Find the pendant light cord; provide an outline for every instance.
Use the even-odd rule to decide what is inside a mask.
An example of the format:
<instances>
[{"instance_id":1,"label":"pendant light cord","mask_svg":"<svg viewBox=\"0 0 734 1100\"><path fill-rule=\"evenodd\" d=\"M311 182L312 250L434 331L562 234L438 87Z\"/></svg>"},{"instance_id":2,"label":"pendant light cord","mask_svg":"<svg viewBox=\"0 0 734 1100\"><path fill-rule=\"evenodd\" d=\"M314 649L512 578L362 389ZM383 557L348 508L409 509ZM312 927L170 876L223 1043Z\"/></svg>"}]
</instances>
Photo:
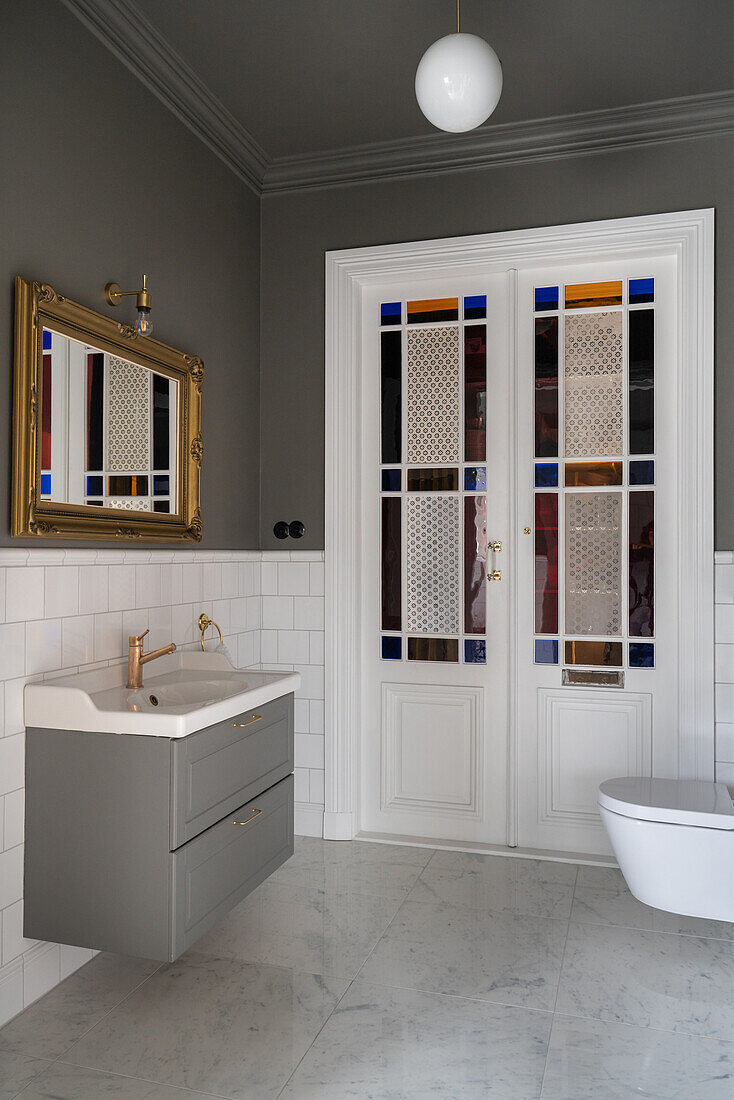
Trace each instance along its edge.
<instances>
[{"instance_id":1,"label":"pendant light cord","mask_svg":"<svg viewBox=\"0 0 734 1100\"><path fill-rule=\"evenodd\" d=\"M460 0L457 0L457 34L461 33L460 32Z\"/></svg>"}]
</instances>

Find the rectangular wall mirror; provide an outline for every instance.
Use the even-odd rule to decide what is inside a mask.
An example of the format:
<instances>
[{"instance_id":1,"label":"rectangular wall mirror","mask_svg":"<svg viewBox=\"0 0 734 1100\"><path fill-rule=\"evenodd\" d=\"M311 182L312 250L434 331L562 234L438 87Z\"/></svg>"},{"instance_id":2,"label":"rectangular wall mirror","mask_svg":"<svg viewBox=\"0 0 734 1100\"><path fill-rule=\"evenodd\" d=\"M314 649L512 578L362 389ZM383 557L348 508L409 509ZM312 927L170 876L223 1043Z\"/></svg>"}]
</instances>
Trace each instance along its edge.
<instances>
[{"instance_id":1,"label":"rectangular wall mirror","mask_svg":"<svg viewBox=\"0 0 734 1100\"><path fill-rule=\"evenodd\" d=\"M51 287L16 279L16 304L12 532L16 536L92 539L198 540L201 536L199 488L202 447L200 424L203 366L200 360L146 337L137 336L135 330L57 295Z\"/></svg>"}]
</instances>

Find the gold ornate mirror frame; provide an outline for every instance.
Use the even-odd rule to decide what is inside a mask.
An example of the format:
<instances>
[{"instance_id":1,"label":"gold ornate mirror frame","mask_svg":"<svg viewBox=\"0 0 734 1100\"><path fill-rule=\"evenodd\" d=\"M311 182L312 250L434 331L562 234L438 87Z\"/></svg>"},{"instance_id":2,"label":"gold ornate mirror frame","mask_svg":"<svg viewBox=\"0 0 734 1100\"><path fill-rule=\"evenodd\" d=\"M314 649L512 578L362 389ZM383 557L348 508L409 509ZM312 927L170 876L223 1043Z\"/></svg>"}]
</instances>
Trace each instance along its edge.
<instances>
[{"instance_id":1,"label":"gold ornate mirror frame","mask_svg":"<svg viewBox=\"0 0 734 1100\"><path fill-rule=\"evenodd\" d=\"M201 431L201 395L205 368L198 357L187 355L149 337L139 337L133 327L115 321L56 293L50 285L15 279L15 318L11 532L14 537L36 536L57 539L175 541L197 541L201 540L200 480L203 449ZM40 434L42 389L38 365L42 363L42 334L45 327L178 381L176 491L176 513L125 511L82 504L70 504L41 499L41 443Z\"/></svg>"}]
</instances>

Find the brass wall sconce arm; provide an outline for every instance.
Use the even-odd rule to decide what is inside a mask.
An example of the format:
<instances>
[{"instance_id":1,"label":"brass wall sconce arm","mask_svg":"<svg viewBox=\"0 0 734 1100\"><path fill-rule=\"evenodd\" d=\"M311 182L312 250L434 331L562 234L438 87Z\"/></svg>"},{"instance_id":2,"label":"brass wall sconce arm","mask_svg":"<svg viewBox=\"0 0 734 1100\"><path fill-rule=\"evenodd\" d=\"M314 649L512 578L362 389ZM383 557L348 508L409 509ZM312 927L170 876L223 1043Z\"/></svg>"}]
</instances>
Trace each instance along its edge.
<instances>
[{"instance_id":1,"label":"brass wall sconce arm","mask_svg":"<svg viewBox=\"0 0 734 1100\"><path fill-rule=\"evenodd\" d=\"M120 305L124 296L135 296L138 314L135 326L136 331L141 335L149 335L152 331L152 323L149 317L151 306L151 296L147 286L147 275L142 274L142 288L131 291L125 291L115 282L106 283L104 294L108 304L115 307Z\"/></svg>"}]
</instances>

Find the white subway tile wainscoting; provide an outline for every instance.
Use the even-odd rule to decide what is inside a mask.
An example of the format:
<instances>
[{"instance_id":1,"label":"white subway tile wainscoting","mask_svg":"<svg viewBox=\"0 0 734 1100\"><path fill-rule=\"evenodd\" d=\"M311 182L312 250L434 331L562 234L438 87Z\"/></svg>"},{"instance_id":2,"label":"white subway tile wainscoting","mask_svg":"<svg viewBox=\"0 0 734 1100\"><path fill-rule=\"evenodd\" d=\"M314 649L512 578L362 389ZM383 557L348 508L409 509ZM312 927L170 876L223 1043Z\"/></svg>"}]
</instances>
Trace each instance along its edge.
<instances>
[{"instance_id":1,"label":"white subway tile wainscoting","mask_svg":"<svg viewBox=\"0 0 734 1100\"><path fill-rule=\"evenodd\" d=\"M125 661L128 635L150 629L146 648L155 648L173 640L179 647L199 645L198 615L203 611L219 624L234 666L296 669L303 677L295 708L296 832L321 836L324 798L324 723L323 552L114 550L20 550L0 548L0 900L0 1026L93 957L94 951L27 940L22 935L23 879L24 751L23 688L29 682ZM219 638L211 630L206 641L213 648Z\"/></svg>"}]
</instances>

